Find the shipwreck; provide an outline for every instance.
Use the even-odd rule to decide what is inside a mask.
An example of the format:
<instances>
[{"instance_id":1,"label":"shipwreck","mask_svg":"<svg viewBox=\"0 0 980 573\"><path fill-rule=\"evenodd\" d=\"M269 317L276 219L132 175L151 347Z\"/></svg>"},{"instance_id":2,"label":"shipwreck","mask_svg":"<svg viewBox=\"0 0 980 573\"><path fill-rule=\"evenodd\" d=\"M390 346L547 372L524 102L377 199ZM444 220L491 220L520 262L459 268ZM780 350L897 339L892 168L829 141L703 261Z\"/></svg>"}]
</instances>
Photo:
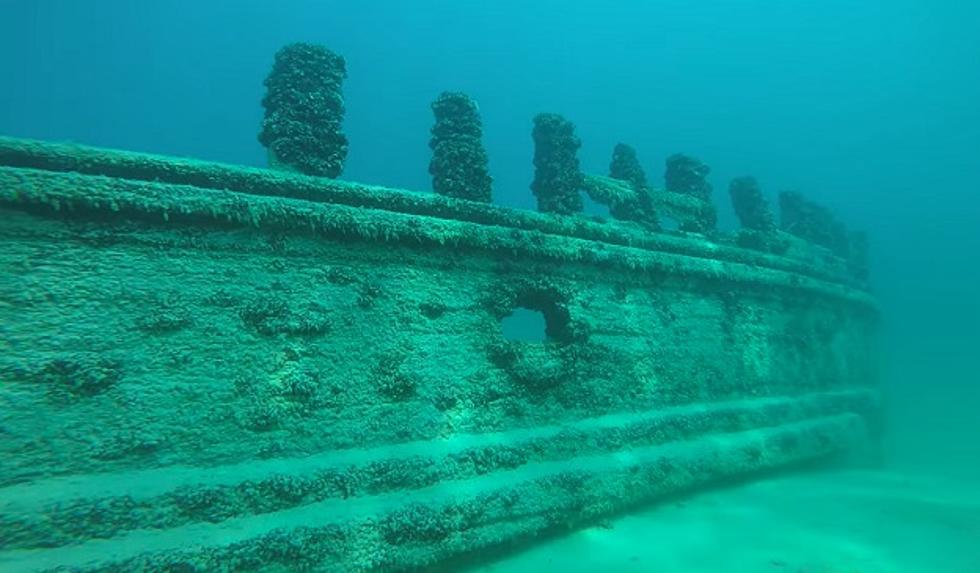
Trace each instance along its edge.
<instances>
[{"instance_id":1,"label":"shipwreck","mask_svg":"<svg viewBox=\"0 0 980 573\"><path fill-rule=\"evenodd\" d=\"M882 424L873 345L878 306L868 287L866 239L842 226L828 210L791 191L780 196L778 217L751 176L734 180L728 190L742 227L732 234L718 231L707 165L685 154L666 159L664 186L649 183L632 146L616 146L608 174L581 173L573 124L553 113L533 119L536 212L494 206L478 108L465 94L446 92L435 101L431 170L435 194L338 181L348 147L342 131L344 60L323 48L302 44L284 47L269 78L261 140L270 151L269 170L58 143L0 137L0 509L0 570L165 571L396 571L455 566L496 549L589 523L677 493L805 464L873 455ZM501 322L518 308L543 316L543 341L513 340L504 335ZM609 219L580 215L584 195L609 206Z\"/></svg>"}]
</instances>

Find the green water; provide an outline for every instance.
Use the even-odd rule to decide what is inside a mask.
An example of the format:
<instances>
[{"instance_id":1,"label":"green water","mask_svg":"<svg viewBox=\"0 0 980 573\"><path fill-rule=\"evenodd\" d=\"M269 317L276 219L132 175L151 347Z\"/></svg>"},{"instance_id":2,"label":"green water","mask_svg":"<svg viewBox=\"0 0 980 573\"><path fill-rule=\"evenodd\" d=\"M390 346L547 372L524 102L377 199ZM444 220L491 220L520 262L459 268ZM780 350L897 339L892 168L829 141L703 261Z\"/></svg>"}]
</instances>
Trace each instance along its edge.
<instances>
[{"instance_id":1,"label":"green water","mask_svg":"<svg viewBox=\"0 0 980 573\"><path fill-rule=\"evenodd\" d=\"M0 18L0 512L0 571L523 571L889 573L980 571L979 295L976 181L980 181L976 8L963 3L588 2L244 2L6 0ZM786 190L802 192L804 214L788 211ZM868 234L868 261L864 253L852 230Z\"/></svg>"}]
</instances>

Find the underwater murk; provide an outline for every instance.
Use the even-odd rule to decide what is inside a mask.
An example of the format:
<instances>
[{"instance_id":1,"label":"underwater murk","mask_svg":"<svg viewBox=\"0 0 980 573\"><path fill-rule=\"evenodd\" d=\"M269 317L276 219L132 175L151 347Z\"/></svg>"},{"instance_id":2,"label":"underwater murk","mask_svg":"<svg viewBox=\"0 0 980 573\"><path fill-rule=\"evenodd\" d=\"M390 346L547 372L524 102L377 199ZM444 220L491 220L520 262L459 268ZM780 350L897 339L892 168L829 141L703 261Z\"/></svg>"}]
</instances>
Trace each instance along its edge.
<instances>
[{"instance_id":1,"label":"underwater murk","mask_svg":"<svg viewBox=\"0 0 980 573\"><path fill-rule=\"evenodd\" d=\"M849 54L906 29L943 31L957 49L973 41L942 15L914 5L855 9L843 24L807 7L735 10L725 5L663 5L568 3L424 5L416 11L384 1L385 11L296 1L277 8L244 1L231 16L208 3L150 7L109 1L85 7L49 1L14 3L1 30L3 59L19 84L3 86L0 152L0 572L469 571L839 573L980 572L980 455L969 387L948 386L945 403L901 382L924 370L902 366L938 357L903 337L894 315L930 314L896 306L896 269L916 273L876 215L893 207L836 209L834 195L806 190L821 172L788 174L794 155L783 141L768 142L760 177L749 164L712 171L709 158L744 157L761 138L705 130L652 137L686 144L664 154L649 134L653 114L687 113L671 88L706 89L690 67L707 65L695 46L714 48L732 71L750 59L769 90L793 70L778 48L813 57L799 33L837 30L829 49ZM119 86L111 70L152 76L159 87L184 73L210 111L252 109L228 133L204 130L181 146L130 137L116 114L162 115L158 134L197 115L162 96L130 89L111 105L78 106L93 77ZM753 109L752 122L788 109L802 115L844 109L862 83L826 88L826 109L806 99L745 104L745 79L696 112L706 121ZM419 34L450 62L492 61L479 75L468 65L439 72L443 92L391 75L402 64L431 72L442 60L410 63ZM230 54L271 47L261 60L207 73L208 50L191 57L175 41ZM891 90L920 80L916 65L885 60ZM414 160L431 192L384 178ZM402 118L394 144L367 128L372 118ZM607 87L622 109L594 110L593 99ZM245 94L221 86L229 69L254 88ZM843 161L833 171L863 173L860 185L890 185ZM888 134L857 122L875 146L888 146ZM948 138L963 142L980 131L966 120ZM385 90L363 80L371 70L388 74ZM945 367L968 364L947 344ZM90 63L83 72L56 66L78 58ZM962 96L980 92L976 80L961 80ZM674 84L642 79L672 69ZM818 156L827 131L807 136ZM977 310L975 299L960 304L962 318ZM400 152L399 137L421 144ZM980 179L976 157L964 171ZM964 112L946 98L951 119Z\"/></svg>"}]
</instances>

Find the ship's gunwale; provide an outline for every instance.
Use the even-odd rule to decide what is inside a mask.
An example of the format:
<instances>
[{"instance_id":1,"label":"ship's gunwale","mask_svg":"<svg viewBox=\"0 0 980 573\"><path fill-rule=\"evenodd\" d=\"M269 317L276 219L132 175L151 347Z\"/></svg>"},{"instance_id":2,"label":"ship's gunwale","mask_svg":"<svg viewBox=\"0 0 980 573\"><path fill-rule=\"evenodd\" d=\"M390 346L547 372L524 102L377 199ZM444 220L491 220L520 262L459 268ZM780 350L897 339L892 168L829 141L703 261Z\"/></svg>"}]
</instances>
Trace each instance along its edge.
<instances>
[{"instance_id":1,"label":"ship's gunwale","mask_svg":"<svg viewBox=\"0 0 980 573\"><path fill-rule=\"evenodd\" d=\"M488 252L507 257L525 257L549 262L581 264L663 276L680 276L722 285L726 290L750 287L812 294L855 305L859 309L877 312L876 300L866 292L841 283L826 281L782 270L716 258L708 258L606 243L563 235L347 205L251 194L193 186L26 168L0 167L0 206L44 216L108 222L113 217L141 220L150 224L180 226L216 225L221 227L250 228L281 233L309 233L332 240L392 243L423 248L451 248L457 251Z\"/></svg>"},{"instance_id":2,"label":"ship's gunwale","mask_svg":"<svg viewBox=\"0 0 980 573\"><path fill-rule=\"evenodd\" d=\"M277 197L399 213L428 218L494 226L592 241L600 245L612 245L736 263L788 272L865 291L864 285L846 273L812 260L804 260L746 249L694 235L665 232L652 232L614 221L600 222L581 216L561 216L445 197L434 194L302 175L295 173L160 155L106 149L81 145L5 137L0 137L0 166L64 173L74 173L157 183L166 183L259 196Z\"/></svg>"}]
</instances>

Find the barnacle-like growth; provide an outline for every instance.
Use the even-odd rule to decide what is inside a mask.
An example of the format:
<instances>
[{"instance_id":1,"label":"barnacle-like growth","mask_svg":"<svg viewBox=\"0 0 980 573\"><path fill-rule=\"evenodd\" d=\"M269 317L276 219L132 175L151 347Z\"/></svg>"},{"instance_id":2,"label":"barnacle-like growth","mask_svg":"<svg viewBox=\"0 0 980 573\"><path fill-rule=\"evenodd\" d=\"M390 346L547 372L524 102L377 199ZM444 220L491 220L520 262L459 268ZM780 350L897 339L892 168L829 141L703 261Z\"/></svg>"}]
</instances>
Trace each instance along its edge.
<instances>
[{"instance_id":1,"label":"barnacle-like growth","mask_svg":"<svg viewBox=\"0 0 980 573\"><path fill-rule=\"evenodd\" d=\"M535 173L531 188L537 199L539 211L566 214L581 212L583 208L583 202L580 193L583 183L583 177L580 171L577 153L581 143L574 133L574 124L557 114L543 113L535 117L532 135L535 146L534 162Z\"/></svg>"},{"instance_id":2,"label":"barnacle-like growth","mask_svg":"<svg viewBox=\"0 0 980 573\"><path fill-rule=\"evenodd\" d=\"M442 195L475 201L490 202L492 181L488 171L487 155L482 143L482 124L476 102L466 95L458 92L443 92L431 105L436 120L431 132L430 147L433 153L429 168L433 181L433 191Z\"/></svg>"},{"instance_id":3,"label":"barnacle-like growth","mask_svg":"<svg viewBox=\"0 0 980 573\"><path fill-rule=\"evenodd\" d=\"M711 169L699 160L690 156L678 153L667 158L664 178L667 191L693 197L703 202L702 208L698 210L697 216L681 223L681 230L703 233L714 230L717 219L716 211L711 202L712 185L706 180Z\"/></svg>"},{"instance_id":4,"label":"barnacle-like growth","mask_svg":"<svg viewBox=\"0 0 980 573\"><path fill-rule=\"evenodd\" d=\"M624 143L619 143L614 147L613 156L610 165L610 177L630 182L637 189L647 187L647 181L645 173L641 166L634 148Z\"/></svg>"},{"instance_id":5,"label":"barnacle-like growth","mask_svg":"<svg viewBox=\"0 0 980 573\"><path fill-rule=\"evenodd\" d=\"M343 58L323 46L305 43L294 43L284 47L277 52L272 70L264 82L267 92L262 101L265 112L258 140L268 149L270 166L294 170L305 174L335 178L341 174L348 147L348 141L341 128L345 109L342 94L342 83L346 76L346 64Z\"/></svg>"},{"instance_id":6,"label":"barnacle-like growth","mask_svg":"<svg viewBox=\"0 0 980 573\"><path fill-rule=\"evenodd\" d=\"M830 210L807 199L800 192L790 191L784 191L779 194L780 216L780 225L783 230L798 237L829 249L845 259L849 257L850 243L846 227L838 221Z\"/></svg>"},{"instance_id":7,"label":"barnacle-like growth","mask_svg":"<svg viewBox=\"0 0 980 573\"><path fill-rule=\"evenodd\" d=\"M758 250L780 254L785 253L790 244L785 235L778 233L773 215L768 202L763 195L755 178L750 176L744 176L733 179L729 186L729 192L734 210L741 223L741 228L736 237L736 243L741 246Z\"/></svg>"},{"instance_id":8,"label":"barnacle-like growth","mask_svg":"<svg viewBox=\"0 0 980 573\"><path fill-rule=\"evenodd\" d=\"M768 203L762 194L755 178L750 176L734 178L730 183L729 190L734 210L743 228L758 231L775 231L775 224L773 215Z\"/></svg>"},{"instance_id":9,"label":"barnacle-like growth","mask_svg":"<svg viewBox=\"0 0 980 573\"><path fill-rule=\"evenodd\" d=\"M629 201L610 204L610 214L617 219L634 221L649 229L656 230L660 228L657 217L653 199L648 186L646 175L638 159L635 148L623 143L619 143L615 146L610 166L610 177L630 183L635 193Z\"/></svg>"},{"instance_id":10,"label":"barnacle-like growth","mask_svg":"<svg viewBox=\"0 0 980 573\"><path fill-rule=\"evenodd\" d=\"M693 196L704 201L710 201L712 189L706 178L710 173L710 168L699 160L687 155L678 153L670 156L666 160L665 183L667 191Z\"/></svg>"}]
</instances>

